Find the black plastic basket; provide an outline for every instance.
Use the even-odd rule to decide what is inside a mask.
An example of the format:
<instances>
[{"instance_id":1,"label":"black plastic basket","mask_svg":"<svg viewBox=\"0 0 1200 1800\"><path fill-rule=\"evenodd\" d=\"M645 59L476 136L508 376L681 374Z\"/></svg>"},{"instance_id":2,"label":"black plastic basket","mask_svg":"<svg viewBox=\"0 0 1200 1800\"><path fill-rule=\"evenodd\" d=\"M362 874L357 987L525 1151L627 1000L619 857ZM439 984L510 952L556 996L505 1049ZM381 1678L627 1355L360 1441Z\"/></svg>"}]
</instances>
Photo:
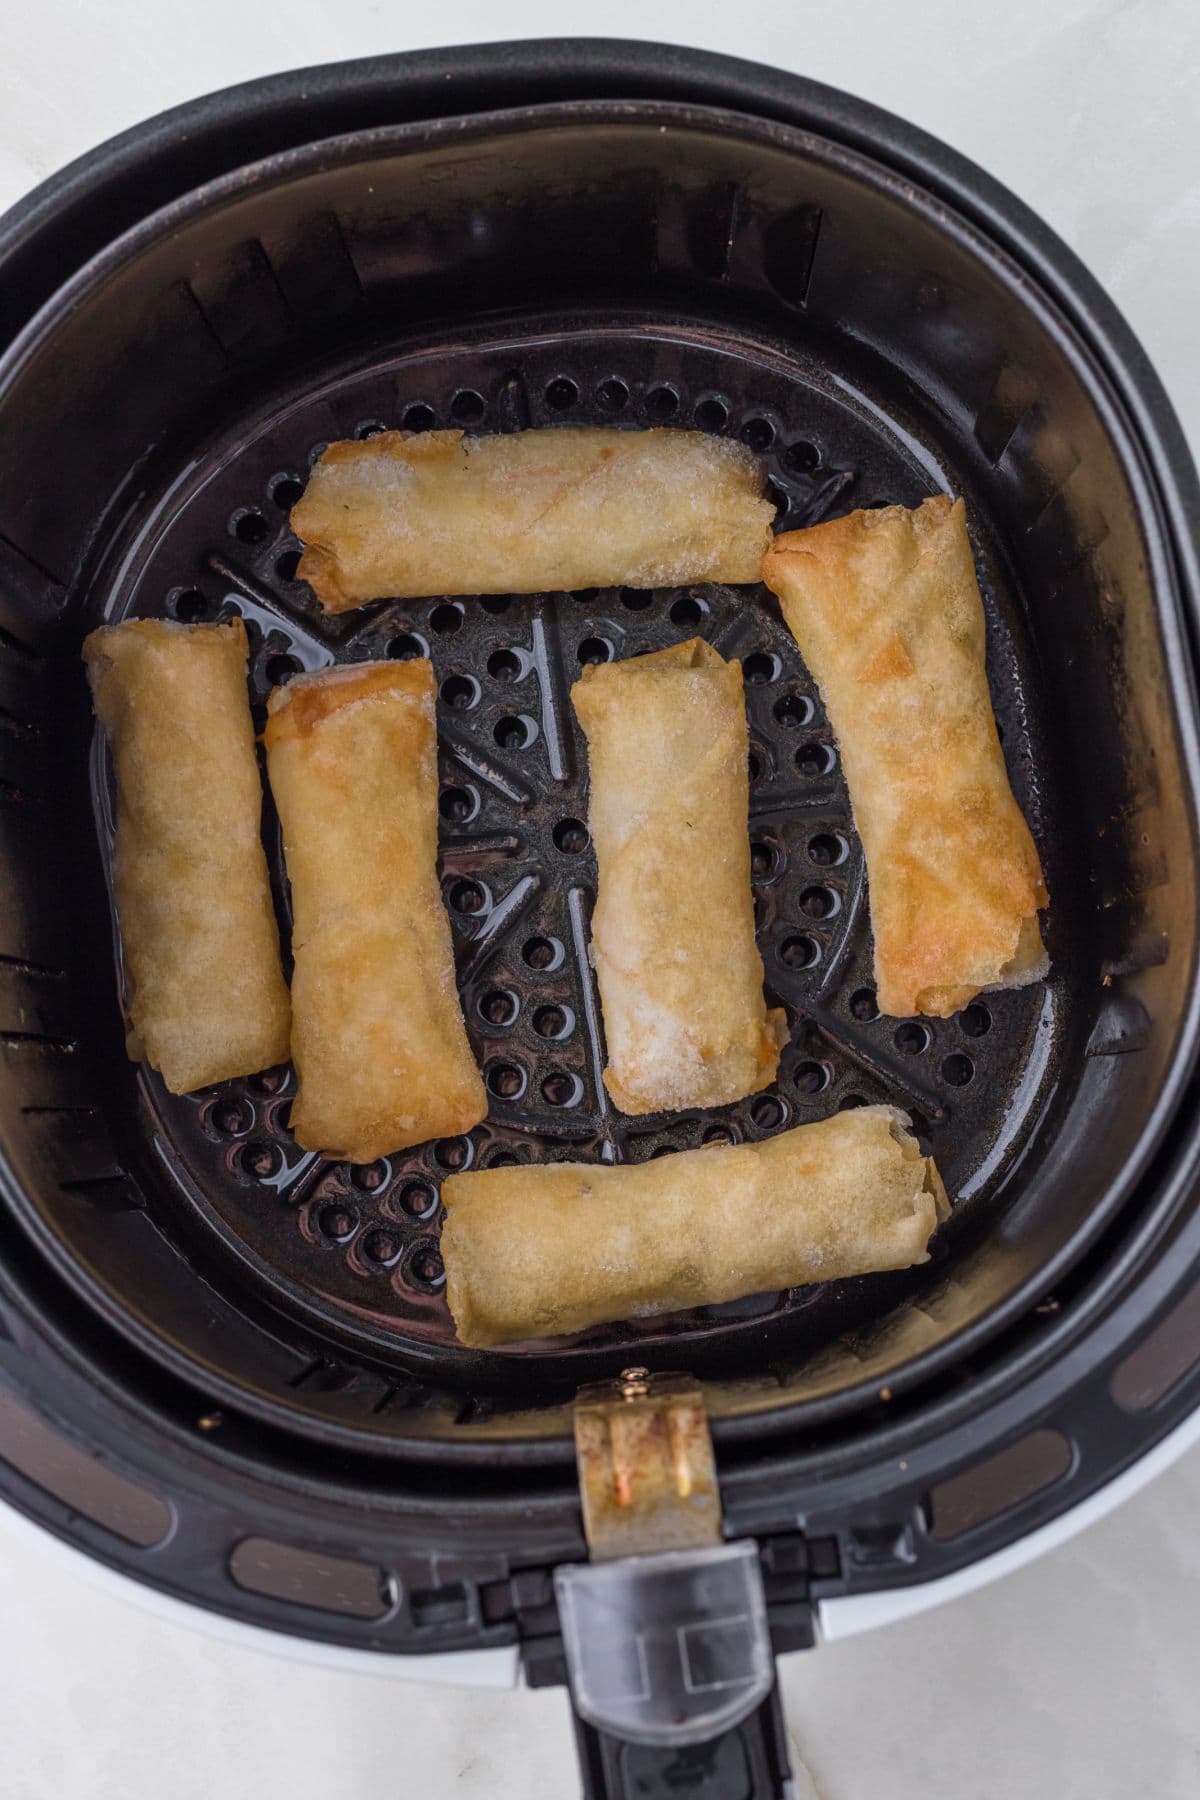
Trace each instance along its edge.
<instances>
[{"instance_id":1,"label":"black plastic basket","mask_svg":"<svg viewBox=\"0 0 1200 1800\"><path fill-rule=\"evenodd\" d=\"M1196 1405L1196 944L1196 477L1169 406L1126 327L1072 256L1009 195L939 145L848 97L747 64L659 47L590 41L517 44L348 64L254 83L166 115L66 170L0 222L0 1119L5 1226L0 1260L0 1493L112 1567L231 1617L338 1644L402 1653L519 1643L530 1680L563 1678L551 1571L583 1554L568 1407L576 1387L635 1363L703 1378L729 1531L759 1539L775 1647L809 1644L822 1600L924 1582L987 1557L1111 1481ZM1014 786L1038 837L1052 896L1047 987L988 996L956 1020L899 1026L874 1014L861 856L821 702L766 594L716 588L381 604L326 620L296 576L287 512L321 443L392 426L603 423L679 423L742 436L766 457L785 526L947 489L966 495L989 621L989 670ZM105 879L108 780L77 656L86 629L127 613L247 618L256 701L296 666L431 652L441 687L443 858L468 1024L495 1099L478 1132L359 1170L301 1155L287 1133L288 1070L176 1100L124 1059ZM498 1158L658 1154L726 1135L752 1139L856 1101L887 1098L912 1110L959 1202L931 1265L515 1352L469 1353L454 1341L441 1293L437 1188L444 1171ZM768 986L793 1023L776 1088L720 1113L625 1122L605 1108L585 935L595 872L586 838L585 764L564 694L579 662L659 646L699 631L744 661L751 725L755 891ZM618 1754L590 1741L590 1781L634 1781ZM776 1791L786 1761L756 1740L755 1791Z\"/></svg>"}]
</instances>

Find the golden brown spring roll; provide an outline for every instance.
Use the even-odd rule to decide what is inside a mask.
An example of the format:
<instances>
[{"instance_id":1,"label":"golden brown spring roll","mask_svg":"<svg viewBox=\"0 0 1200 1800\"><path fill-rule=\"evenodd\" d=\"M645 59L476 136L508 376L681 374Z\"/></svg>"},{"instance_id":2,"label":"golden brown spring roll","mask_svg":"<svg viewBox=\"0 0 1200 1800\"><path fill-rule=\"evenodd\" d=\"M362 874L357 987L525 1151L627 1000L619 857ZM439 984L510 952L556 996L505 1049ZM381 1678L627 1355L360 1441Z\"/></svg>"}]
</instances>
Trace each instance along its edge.
<instances>
[{"instance_id":1,"label":"golden brown spring roll","mask_svg":"<svg viewBox=\"0 0 1200 1800\"><path fill-rule=\"evenodd\" d=\"M298 571L328 611L340 611L377 598L552 591L619 585L646 588L698 581L756 583L774 512L760 461L740 443L691 431L556 429L475 438L455 429L411 435L387 431L367 440L333 443L322 455L290 520L305 547Z\"/></svg>"},{"instance_id":2,"label":"golden brown spring roll","mask_svg":"<svg viewBox=\"0 0 1200 1800\"><path fill-rule=\"evenodd\" d=\"M985 621L961 502L939 495L912 511L898 506L868 511L776 538L763 561L763 578L779 597L785 618L821 691L839 746L855 820L866 855L878 1003L885 1014L949 1016L984 989L1028 984L1048 969L1037 914L1048 898L1036 848L1011 790L990 700L985 668Z\"/></svg>"},{"instance_id":3,"label":"golden brown spring roll","mask_svg":"<svg viewBox=\"0 0 1200 1800\"><path fill-rule=\"evenodd\" d=\"M270 782L280 817L293 906L292 1054L300 1084L289 1124L301 1146L361 1164L433 1137L463 1133L484 1119L486 1092L470 1051L456 987L451 935L437 876L437 783L434 675L428 660L404 663L365 663L298 678L271 693L265 738Z\"/></svg>"},{"instance_id":4,"label":"golden brown spring roll","mask_svg":"<svg viewBox=\"0 0 1200 1800\"><path fill-rule=\"evenodd\" d=\"M926 1261L928 1240L949 1207L935 1164L922 1155L904 1114L882 1104L844 1112L752 1145L719 1145L634 1165L551 1164L451 1176L442 1187L448 1214L441 1234L450 1309L463 1344L482 1346L580 1331L608 1321L646 1317L809 1283L904 1267Z\"/></svg>"},{"instance_id":5,"label":"golden brown spring roll","mask_svg":"<svg viewBox=\"0 0 1200 1800\"><path fill-rule=\"evenodd\" d=\"M288 1057L289 1006L260 828L262 798L247 687L247 638L243 623L192 626L147 619L100 628L87 637L83 651L98 717L109 738L118 782L113 877L128 983L128 1053L159 1070L168 1089L180 1094L270 1066Z\"/></svg>"},{"instance_id":6,"label":"golden brown spring roll","mask_svg":"<svg viewBox=\"0 0 1200 1800\"><path fill-rule=\"evenodd\" d=\"M758 1090L773 1080L786 1031L784 1012L767 1010L763 995L763 966L755 942L748 822L748 739L741 667L697 638L663 651L585 669L571 696L590 749L590 826L598 861L598 895L592 921L592 956L600 991L608 1055L605 1083L616 1105L629 1114L726 1104Z\"/></svg>"}]
</instances>

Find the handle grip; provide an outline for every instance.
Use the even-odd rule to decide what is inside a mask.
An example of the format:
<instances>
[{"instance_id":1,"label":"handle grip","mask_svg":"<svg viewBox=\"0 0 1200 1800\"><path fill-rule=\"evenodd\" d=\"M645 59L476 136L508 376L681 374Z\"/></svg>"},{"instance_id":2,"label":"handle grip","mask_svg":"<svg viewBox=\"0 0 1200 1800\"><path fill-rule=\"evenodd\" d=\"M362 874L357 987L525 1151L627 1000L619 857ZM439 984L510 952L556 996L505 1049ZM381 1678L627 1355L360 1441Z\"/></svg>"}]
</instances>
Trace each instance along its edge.
<instances>
[{"instance_id":1,"label":"handle grip","mask_svg":"<svg viewBox=\"0 0 1200 1800\"><path fill-rule=\"evenodd\" d=\"M631 1742L602 1731L574 1713L574 1726L585 1800L795 1800L783 1716L776 1685L747 1718L708 1742L674 1747Z\"/></svg>"}]
</instances>

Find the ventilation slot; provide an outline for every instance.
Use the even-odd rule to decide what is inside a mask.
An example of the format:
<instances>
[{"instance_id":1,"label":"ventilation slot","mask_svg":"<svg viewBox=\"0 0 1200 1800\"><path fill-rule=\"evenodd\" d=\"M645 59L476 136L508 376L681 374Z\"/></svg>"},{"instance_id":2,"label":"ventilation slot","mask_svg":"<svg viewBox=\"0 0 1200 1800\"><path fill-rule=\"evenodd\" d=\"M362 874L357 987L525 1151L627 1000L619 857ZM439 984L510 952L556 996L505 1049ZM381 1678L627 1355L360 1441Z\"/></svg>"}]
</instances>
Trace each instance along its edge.
<instances>
[{"instance_id":1,"label":"ventilation slot","mask_svg":"<svg viewBox=\"0 0 1200 1800\"><path fill-rule=\"evenodd\" d=\"M1200 1283L1197 1283L1152 1331L1136 1350L1116 1368L1109 1388L1115 1403L1127 1412L1144 1412L1165 1397L1200 1360Z\"/></svg>"},{"instance_id":2,"label":"ventilation slot","mask_svg":"<svg viewBox=\"0 0 1200 1800\"><path fill-rule=\"evenodd\" d=\"M159 1497L122 1476L70 1442L8 1395L0 1392L0 1459L69 1508L126 1542L146 1550L164 1541L173 1523L172 1509Z\"/></svg>"},{"instance_id":3,"label":"ventilation slot","mask_svg":"<svg viewBox=\"0 0 1200 1800\"><path fill-rule=\"evenodd\" d=\"M929 1536L938 1541L949 1541L1003 1515L1068 1474L1074 1459L1071 1445L1061 1433L1045 1427L1031 1433L1003 1451L932 1489L929 1496Z\"/></svg>"},{"instance_id":4,"label":"ventilation slot","mask_svg":"<svg viewBox=\"0 0 1200 1800\"><path fill-rule=\"evenodd\" d=\"M247 1591L292 1604L344 1616L378 1621L392 1610L391 1582L382 1570L372 1565L301 1549L259 1537L249 1537L238 1543L229 1557L229 1573L236 1584Z\"/></svg>"}]
</instances>

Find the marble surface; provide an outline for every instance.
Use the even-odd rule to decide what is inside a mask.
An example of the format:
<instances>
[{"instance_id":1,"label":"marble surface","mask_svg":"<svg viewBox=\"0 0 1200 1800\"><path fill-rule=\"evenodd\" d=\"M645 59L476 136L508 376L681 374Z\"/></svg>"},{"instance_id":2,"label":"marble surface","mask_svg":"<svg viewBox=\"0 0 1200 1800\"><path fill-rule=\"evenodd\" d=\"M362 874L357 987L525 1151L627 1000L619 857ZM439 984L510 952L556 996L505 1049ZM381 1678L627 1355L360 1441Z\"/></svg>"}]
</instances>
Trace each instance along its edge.
<instances>
[{"instance_id":1,"label":"marble surface","mask_svg":"<svg viewBox=\"0 0 1200 1800\"><path fill-rule=\"evenodd\" d=\"M138 0L3 0L4 54L0 61L0 208L95 142L170 104L260 73L331 59L441 43L576 32L687 42L775 63L844 87L907 116L975 158L1042 212L1102 278L1144 340L1193 438L1200 444L1200 367L1192 322L1200 285L1200 6L1183 0L859 0L850 8L799 0L608 0L602 15L566 0L462 0L451 10L355 0L290 0L286 7ZM781 1674L800 1800L1194 1800L1200 1792L1200 1626L1191 1596L1200 1573L1200 1451L1194 1451L1139 1498L1053 1555L989 1588L907 1623L784 1661ZM96 1590L50 1552L14 1546L0 1533L0 1787L1 1800L400 1800L405 1796L565 1800L576 1791L569 1726L562 1694L469 1692L321 1671L215 1643Z\"/></svg>"}]
</instances>

